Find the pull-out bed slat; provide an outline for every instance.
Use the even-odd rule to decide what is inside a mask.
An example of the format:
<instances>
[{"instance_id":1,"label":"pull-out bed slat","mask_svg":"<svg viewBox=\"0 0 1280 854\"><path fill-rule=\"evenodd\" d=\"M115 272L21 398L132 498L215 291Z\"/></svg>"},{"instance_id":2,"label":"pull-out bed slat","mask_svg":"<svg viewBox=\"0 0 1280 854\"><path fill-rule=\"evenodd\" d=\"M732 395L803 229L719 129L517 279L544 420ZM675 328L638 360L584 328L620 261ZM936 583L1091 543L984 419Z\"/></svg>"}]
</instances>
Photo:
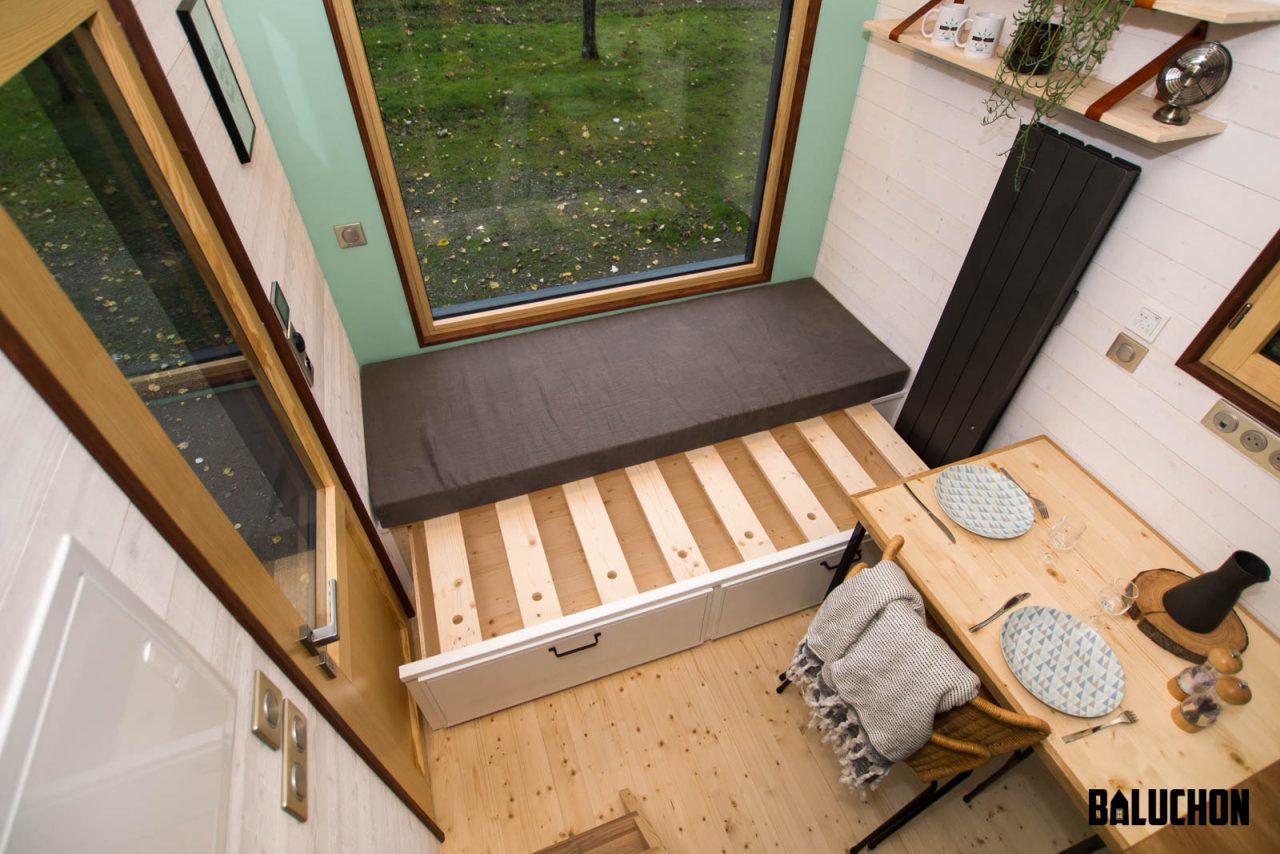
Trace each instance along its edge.
<instances>
[{"instance_id":1,"label":"pull-out bed slat","mask_svg":"<svg viewBox=\"0 0 1280 854\"><path fill-rule=\"evenodd\" d=\"M817 417L796 423L797 428L831 475L849 495L860 493L876 486L875 482L840 439L823 417Z\"/></svg>"},{"instance_id":2,"label":"pull-out bed slat","mask_svg":"<svg viewBox=\"0 0 1280 854\"><path fill-rule=\"evenodd\" d=\"M870 403L845 409L844 411L880 454L901 477L909 477L929 469L911 447L894 430Z\"/></svg>"},{"instance_id":3,"label":"pull-out bed slat","mask_svg":"<svg viewBox=\"0 0 1280 854\"><path fill-rule=\"evenodd\" d=\"M753 509L737 484L727 466L714 447L709 446L690 451L685 454L697 478L725 528L730 535L744 560L775 552L776 548Z\"/></svg>"},{"instance_id":4,"label":"pull-out bed slat","mask_svg":"<svg viewBox=\"0 0 1280 854\"><path fill-rule=\"evenodd\" d=\"M562 489L602 604L637 595L638 590L594 479L588 478L565 484Z\"/></svg>"},{"instance_id":5,"label":"pull-out bed slat","mask_svg":"<svg viewBox=\"0 0 1280 854\"><path fill-rule=\"evenodd\" d=\"M499 526L520 614L524 626L528 627L563 615L530 500L526 494L495 503Z\"/></svg>"},{"instance_id":6,"label":"pull-out bed slat","mask_svg":"<svg viewBox=\"0 0 1280 854\"><path fill-rule=\"evenodd\" d=\"M836 533L839 529L772 434L766 431L748 435L742 440L749 453L790 516L808 540L813 540Z\"/></svg>"},{"instance_id":7,"label":"pull-out bed slat","mask_svg":"<svg viewBox=\"0 0 1280 854\"><path fill-rule=\"evenodd\" d=\"M445 652L479 642L481 635L460 515L454 513L426 520L422 524L441 651Z\"/></svg>"},{"instance_id":8,"label":"pull-out bed slat","mask_svg":"<svg viewBox=\"0 0 1280 854\"><path fill-rule=\"evenodd\" d=\"M675 580L689 578L709 571L706 562L681 511L656 462L647 462L626 468L626 474L655 539Z\"/></svg>"}]
</instances>

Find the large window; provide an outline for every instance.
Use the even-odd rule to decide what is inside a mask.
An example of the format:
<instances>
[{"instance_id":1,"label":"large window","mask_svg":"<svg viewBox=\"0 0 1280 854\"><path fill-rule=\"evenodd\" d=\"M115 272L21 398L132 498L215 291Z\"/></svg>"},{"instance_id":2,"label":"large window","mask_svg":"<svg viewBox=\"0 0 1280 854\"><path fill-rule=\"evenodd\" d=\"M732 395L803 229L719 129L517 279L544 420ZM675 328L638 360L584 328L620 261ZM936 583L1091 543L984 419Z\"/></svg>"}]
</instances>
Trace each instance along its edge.
<instances>
[{"instance_id":1,"label":"large window","mask_svg":"<svg viewBox=\"0 0 1280 854\"><path fill-rule=\"evenodd\" d=\"M496 5L444 0L331 0L337 36L411 307L424 343L765 279L768 274L798 105L797 83L806 50L806 18L817 6L807 0L522 0Z\"/></svg>"}]
</instances>

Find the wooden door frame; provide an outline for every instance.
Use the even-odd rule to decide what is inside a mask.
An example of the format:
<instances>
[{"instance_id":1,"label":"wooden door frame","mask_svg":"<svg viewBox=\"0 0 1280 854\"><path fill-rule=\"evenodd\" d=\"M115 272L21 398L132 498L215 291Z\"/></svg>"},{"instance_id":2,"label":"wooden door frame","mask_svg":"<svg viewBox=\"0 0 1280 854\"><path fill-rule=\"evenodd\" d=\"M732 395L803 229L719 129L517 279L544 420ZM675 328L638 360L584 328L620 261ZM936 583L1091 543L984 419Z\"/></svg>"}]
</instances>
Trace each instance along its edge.
<instances>
[{"instance_id":1,"label":"wooden door frame","mask_svg":"<svg viewBox=\"0 0 1280 854\"><path fill-rule=\"evenodd\" d=\"M297 638L298 614L266 572L245 571L260 563L121 372L5 210L0 207L0 238L9 260L0 269L0 348L128 497L284 673L397 796L441 840L444 834L430 817L431 791L413 744L412 717L403 733L385 725L388 718L362 712L362 691L353 679L324 677ZM324 421L255 274L130 0L0 0L0 21L8 35L0 62L0 82L5 82L63 37L74 34L117 111L117 116L232 329L318 484L317 509L330 527L341 529L343 516L360 521L352 530L364 533L359 545L384 558L381 541L366 528L367 513L324 426ZM388 578L373 568L369 578L397 616L408 613ZM332 550L336 543L320 540L316 546Z\"/></svg>"},{"instance_id":2,"label":"wooden door frame","mask_svg":"<svg viewBox=\"0 0 1280 854\"><path fill-rule=\"evenodd\" d=\"M742 264L440 318L433 317L362 40L352 0L323 0L356 122L418 344L423 347L565 319L765 282L771 279L822 0L794 0L778 91L753 255Z\"/></svg>"},{"instance_id":3,"label":"wooden door frame","mask_svg":"<svg viewBox=\"0 0 1280 854\"><path fill-rule=\"evenodd\" d=\"M1210 364L1209 358L1215 345L1229 330L1230 325L1252 296L1280 264L1280 230L1273 237L1212 315L1175 364L1183 370L1272 430L1280 431L1280 411L1242 383Z\"/></svg>"}]
</instances>

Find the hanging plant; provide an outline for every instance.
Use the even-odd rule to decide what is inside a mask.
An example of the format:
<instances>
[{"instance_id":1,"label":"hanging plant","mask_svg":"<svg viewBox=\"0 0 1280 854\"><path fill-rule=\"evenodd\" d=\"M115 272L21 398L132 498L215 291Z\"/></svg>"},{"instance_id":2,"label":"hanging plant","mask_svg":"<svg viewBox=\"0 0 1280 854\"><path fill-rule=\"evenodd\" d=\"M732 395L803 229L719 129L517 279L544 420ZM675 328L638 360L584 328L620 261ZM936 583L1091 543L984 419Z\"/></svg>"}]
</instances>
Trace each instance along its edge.
<instances>
[{"instance_id":1,"label":"hanging plant","mask_svg":"<svg viewBox=\"0 0 1280 854\"><path fill-rule=\"evenodd\" d=\"M1034 103L1029 128L1052 116L1087 80L1106 54L1111 39L1134 0L1062 0L1061 5L1053 0L1026 0L1026 5L1012 16L1016 27L1012 41L998 65L991 92L986 102L987 115L983 119L984 126L1003 119L1020 120L1015 105L1020 98L1027 97ZM1014 186L1020 189L1025 173L1024 164L1027 156L1030 136L1024 130L1013 144L1018 150L1018 167Z\"/></svg>"}]
</instances>

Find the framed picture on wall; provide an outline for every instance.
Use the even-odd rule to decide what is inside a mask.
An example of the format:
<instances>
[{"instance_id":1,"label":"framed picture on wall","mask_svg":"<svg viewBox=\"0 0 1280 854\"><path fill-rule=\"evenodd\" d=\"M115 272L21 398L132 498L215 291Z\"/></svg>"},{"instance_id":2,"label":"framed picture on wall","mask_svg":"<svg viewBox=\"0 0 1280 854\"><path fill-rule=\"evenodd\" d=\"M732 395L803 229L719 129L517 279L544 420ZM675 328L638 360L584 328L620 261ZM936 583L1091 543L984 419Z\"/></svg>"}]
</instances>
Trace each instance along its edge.
<instances>
[{"instance_id":1,"label":"framed picture on wall","mask_svg":"<svg viewBox=\"0 0 1280 854\"><path fill-rule=\"evenodd\" d=\"M205 0L182 0L177 9L178 16L191 44L195 58L211 91L212 97L241 163L250 162L255 131L255 124L215 23Z\"/></svg>"}]
</instances>

